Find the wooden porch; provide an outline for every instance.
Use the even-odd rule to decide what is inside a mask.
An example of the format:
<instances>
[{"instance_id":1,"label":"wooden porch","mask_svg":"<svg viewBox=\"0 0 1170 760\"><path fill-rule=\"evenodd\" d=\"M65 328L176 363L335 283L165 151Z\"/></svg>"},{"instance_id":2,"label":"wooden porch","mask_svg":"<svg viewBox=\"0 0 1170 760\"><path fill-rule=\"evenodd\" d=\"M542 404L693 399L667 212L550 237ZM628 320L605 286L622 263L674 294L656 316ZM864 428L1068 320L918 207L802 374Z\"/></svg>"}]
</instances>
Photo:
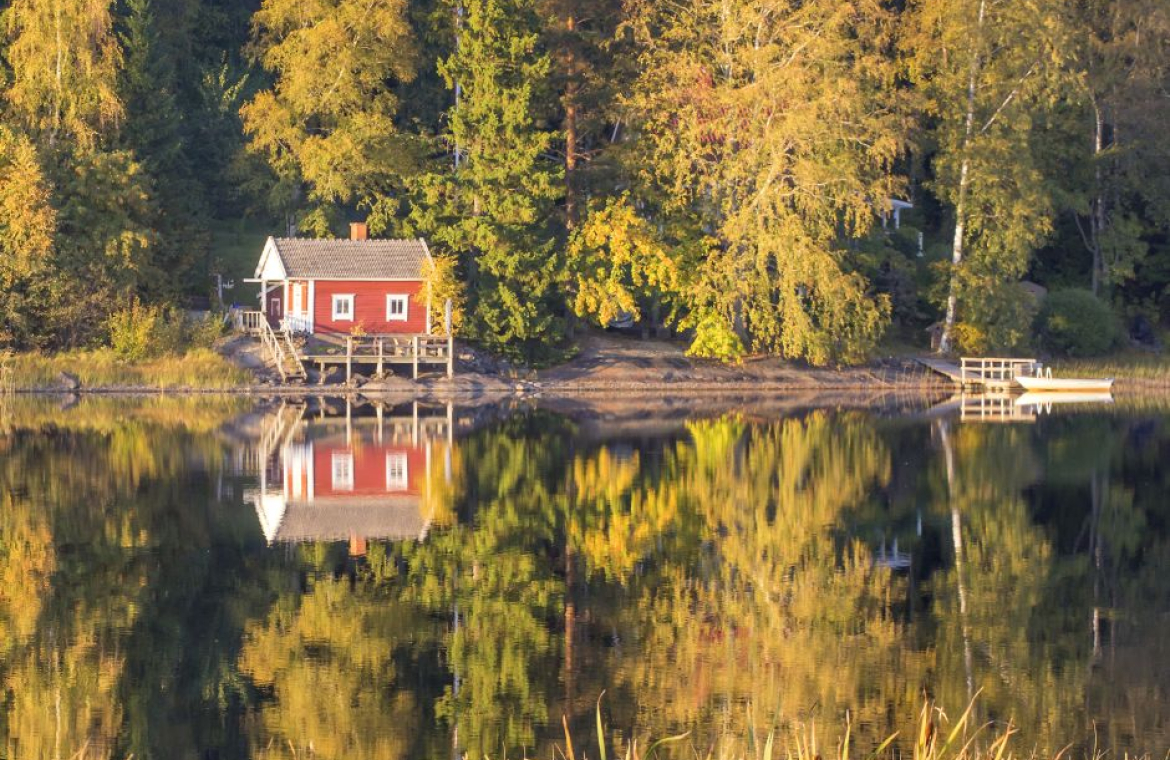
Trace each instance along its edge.
<instances>
[{"instance_id":1,"label":"wooden porch","mask_svg":"<svg viewBox=\"0 0 1170 760\"><path fill-rule=\"evenodd\" d=\"M302 361L316 365L322 374L330 366L345 366L347 383L352 377L355 365L372 366L376 375L383 375L386 369L395 365L410 365L413 379L418 379L420 365L445 365L446 377L454 377L454 349L452 336L416 335L377 335L357 336L349 335L327 336L316 335L307 337L301 354Z\"/></svg>"},{"instance_id":2,"label":"wooden porch","mask_svg":"<svg viewBox=\"0 0 1170 760\"><path fill-rule=\"evenodd\" d=\"M355 366L369 366L379 377L394 366L410 365L413 379L419 378L420 366L444 366L447 378L454 375L454 337L417 334L413 335L302 335L291 325L284 323L274 330L263 312L237 310L234 314L234 323L237 330L245 334L259 337L268 350L269 356L280 373L283 381L307 378L306 365L315 365L322 376L330 366L344 366L347 383L353 378Z\"/></svg>"}]
</instances>

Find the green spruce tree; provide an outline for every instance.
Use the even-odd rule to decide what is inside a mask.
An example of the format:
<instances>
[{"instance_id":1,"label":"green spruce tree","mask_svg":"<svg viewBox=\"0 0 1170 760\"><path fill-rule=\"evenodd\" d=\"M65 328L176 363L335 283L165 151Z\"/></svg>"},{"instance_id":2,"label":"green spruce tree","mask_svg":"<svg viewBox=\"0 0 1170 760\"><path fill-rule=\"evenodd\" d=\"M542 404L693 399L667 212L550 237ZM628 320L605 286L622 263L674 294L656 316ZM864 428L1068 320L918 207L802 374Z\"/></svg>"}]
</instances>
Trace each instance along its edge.
<instances>
[{"instance_id":1,"label":"green spruce tree","mask_svg":"<svg viewBox=\"0 0 1170 760\"><path fill-rule=\"evenodd\" d=\"M562 169L548 154L555 136L541 118L538 110L550 70L550 58L539 46L539 20L532 0L469 0L458 7L460 22L454 51L440 63L440 73L457 97L450 111L445 142L448 153L422 183L413 200L409 226L427 236L441 249L459 255L471 285L472 332L479 340L500 351L532 361L546 358L564 335L556 285L560 269L563 226L558 223L555 204L562 195Z\"/></svg>"}]
</instances>

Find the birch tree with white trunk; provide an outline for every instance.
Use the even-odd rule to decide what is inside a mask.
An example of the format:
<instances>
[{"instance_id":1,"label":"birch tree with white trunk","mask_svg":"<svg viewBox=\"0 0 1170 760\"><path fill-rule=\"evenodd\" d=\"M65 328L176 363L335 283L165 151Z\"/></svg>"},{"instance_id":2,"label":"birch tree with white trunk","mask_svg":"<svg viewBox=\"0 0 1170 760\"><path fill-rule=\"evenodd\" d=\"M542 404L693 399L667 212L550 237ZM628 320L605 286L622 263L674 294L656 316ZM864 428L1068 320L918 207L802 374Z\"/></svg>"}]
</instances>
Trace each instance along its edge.
<instances>
[{"instance_id":1,"label":"birch tree with white trunk","mask_svg":"<svg viewBox=\"0 0 1170 760\"><path fill-rule=\"evenodd\" d=\"M987 296L1000 286L1019 280L1026 269L1029 256L1051 230L1052 202L1034 151L1035 117L1058 97L1067 30L1059 0L912 0L906 12L902 44L907 56L910 78L924 99L925 142L936 147L932 163L935 177L930 188L954 217L940 353L950 352L965 331L968 345L984 343L987 304L1000 302ZM965 293L980 293L984 314L963 314Z\"/></svg>"}]
</instances>

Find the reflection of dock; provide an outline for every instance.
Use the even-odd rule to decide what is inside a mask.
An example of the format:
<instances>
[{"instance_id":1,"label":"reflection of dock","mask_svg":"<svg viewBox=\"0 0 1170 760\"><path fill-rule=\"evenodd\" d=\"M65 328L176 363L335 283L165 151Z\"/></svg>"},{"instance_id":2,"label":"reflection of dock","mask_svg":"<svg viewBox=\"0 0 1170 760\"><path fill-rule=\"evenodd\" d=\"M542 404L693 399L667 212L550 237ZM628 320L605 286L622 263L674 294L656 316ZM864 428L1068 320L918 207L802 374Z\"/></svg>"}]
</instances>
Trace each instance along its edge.
<instances>
[{"instance_id":1,"label":"reflection of dock","mask_svg":"<svg viewBox=\"0 0 1170 760\"><path fill-rule=\"evenodd\" d=\"M1034 422L1036 418L1035 408L1017 405L1013 396L1006 393L963 394L960 397L960 421L967 422Z\"/></svg>"},{"instance_id":2,"label":"reflection of dock","mask_svg":"<svg viewBox=\"0 0 1170 760\"><path fill-rule=\"evenodd\" d=\"M1035 407L1017 405L1012 395L1004 392L990 392L988 393L959 393L929 409L924 416L939 419L949 418L957 412L961 421L990 423L1001 422L1034 422L1036 418Z\"/></svg>"}]
</instances>

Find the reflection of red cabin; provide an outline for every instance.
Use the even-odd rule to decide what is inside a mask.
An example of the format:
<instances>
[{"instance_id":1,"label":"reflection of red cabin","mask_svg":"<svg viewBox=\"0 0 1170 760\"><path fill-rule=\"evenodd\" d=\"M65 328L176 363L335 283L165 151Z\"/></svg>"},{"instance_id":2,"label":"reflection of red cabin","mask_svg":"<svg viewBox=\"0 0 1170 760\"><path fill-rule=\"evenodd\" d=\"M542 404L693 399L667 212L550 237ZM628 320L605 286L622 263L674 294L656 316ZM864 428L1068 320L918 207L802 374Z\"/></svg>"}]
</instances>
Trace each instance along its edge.
<instances>
[{"instance_id":1,"label":"reflection of red cabin","mask_svg":"<svg viewBox=\"0 0 1170 760\"><path fill-rule=\"evenodd\" d=\"M389 445L363 443L348 445L342 442L323 441L290 445L284 469L285 486L289 493L312 500L374 496L419 495L421 475L426 466L426 452L423 446ZM301 446L307 446L309 454L297 449Z\"/></svg>"},{"instance_id":2,"label":"reflection of red cabin","mask_svg":"<svg viewBox=\"0 0 1170 760\"><path fill-rule=\"evenodd\" d=\"M424 443L413 445L397 442L383 443L357 439L348 441L339 437L288 443L282 452L281 491L267 493L259 511L262 528L269 542L291 541L419 538L425 534L430 520L424 513L422 496L430 465L430 447Z\"/></svg>"}]
</instances>

